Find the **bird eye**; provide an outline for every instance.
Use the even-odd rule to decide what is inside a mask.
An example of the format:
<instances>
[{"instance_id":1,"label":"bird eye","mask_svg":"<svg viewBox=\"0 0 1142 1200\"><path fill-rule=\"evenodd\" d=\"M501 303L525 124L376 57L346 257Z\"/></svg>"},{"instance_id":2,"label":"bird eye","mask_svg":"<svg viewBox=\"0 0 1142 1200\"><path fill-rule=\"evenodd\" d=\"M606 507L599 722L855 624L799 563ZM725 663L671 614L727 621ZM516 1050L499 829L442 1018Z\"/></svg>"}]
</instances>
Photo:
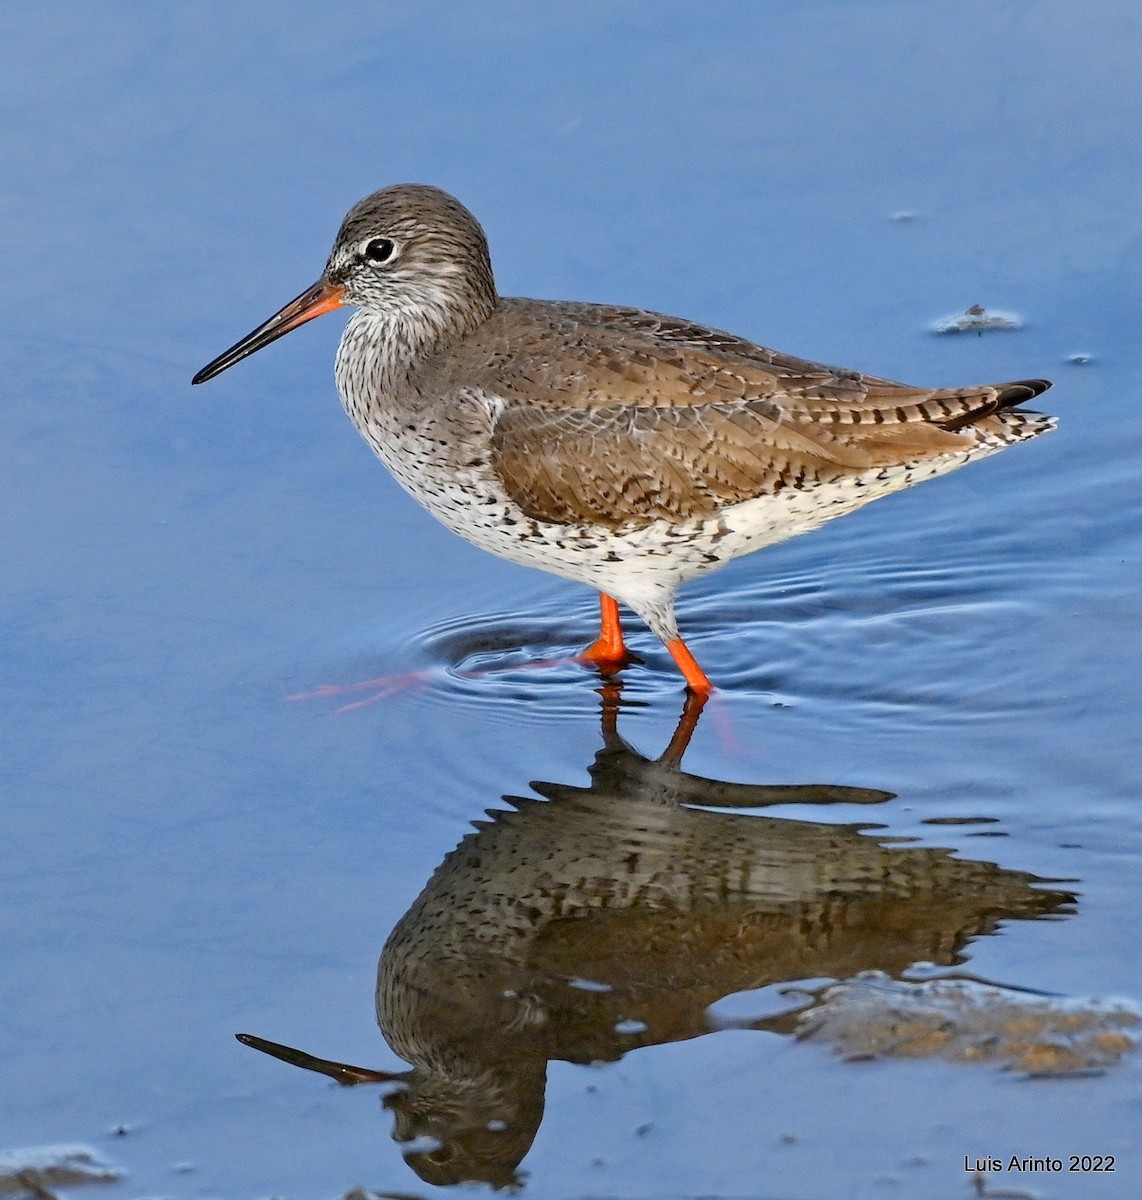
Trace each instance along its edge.
<instances>
[{"instance_id":1,"label":"bird eye","mask_svg":"<svg viewBox=\"0 0 1142 1200\"><path fill-rule=\"evenodd\" d=\"M390 238L378 237L369 240L365 245L362 252L364 260L373 264L382 264L390 259L395 251L395 244Z\"/></svg>"}]
</instances>

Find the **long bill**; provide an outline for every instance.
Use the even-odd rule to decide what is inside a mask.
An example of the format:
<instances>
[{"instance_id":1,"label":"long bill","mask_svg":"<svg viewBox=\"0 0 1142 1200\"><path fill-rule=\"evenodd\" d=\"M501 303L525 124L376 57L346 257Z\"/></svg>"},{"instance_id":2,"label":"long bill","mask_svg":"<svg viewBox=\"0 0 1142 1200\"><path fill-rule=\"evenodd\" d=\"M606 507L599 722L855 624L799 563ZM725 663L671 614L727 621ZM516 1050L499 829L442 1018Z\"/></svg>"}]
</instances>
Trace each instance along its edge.
<instances>
[{"instance_id":1,"label":"long bill","mask_svg":"<svg viewBox=\"0 0 1142 1200\"><path fill-rule=\"evenodd\" d=\"M244 358L312 319L345 304L344 288L320 279L277 313L199 371L192 379L192 384L199 384L212 378Z\"/></svg>"},{"instance_id":2,"label":"long bill","mask_svg":"<svg viewBox=\"0 0 1142 1200\"><path fill-rule=\"evenodd\" d=\"M267 1040L251 1034L241 1033L235 1035L240 1042L289 1064L326 1075L341 1084L347 1086L363 1083L407 1083L412 1072L386 1072L322 1059L300 1050Z\"/></svg>"}]
</instances>

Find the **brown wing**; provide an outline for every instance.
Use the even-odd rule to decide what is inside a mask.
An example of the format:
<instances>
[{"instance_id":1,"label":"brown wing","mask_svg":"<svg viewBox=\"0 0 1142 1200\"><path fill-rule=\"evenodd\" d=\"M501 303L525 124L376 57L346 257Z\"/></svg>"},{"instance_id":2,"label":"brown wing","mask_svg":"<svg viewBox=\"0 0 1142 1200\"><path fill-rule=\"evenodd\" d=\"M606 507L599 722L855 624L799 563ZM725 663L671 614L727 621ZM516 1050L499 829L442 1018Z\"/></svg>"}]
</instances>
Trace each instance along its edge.
<instances>
[{"instance_id":1,"label":"brown wing","mask_svg":"<svg viewBox=\"0 0 1142 1200\"><path fill-rule=\"evenodd\" d=\"M612 526L663 519L675 522L714 515L720 507L782 490L815 485L882 465L967 450L972 440L929 426L920 426L923 436L905 425L859 426L870 437L852 438L854 427L814 426L786 421L770 401L747 401L699 407L576 409L561 410L515 404L505 408L492 433L492 464L511 496L530 517L559 523L600 522Z\"/></svg>"},{"instance_id":2,"label":"brown wing","mask_svg":"<svg viewBox=\"0 0 1142 1200\"><path fill-rule=\"evenodd\" d=\"M650 312L601 306L508 299L452 361L460 380L504 401L492 438L492 463L511 496L534 518L564 523L592 520L613 524L710 516L722 506L871 469L967 452L980 440L971 424L1046 390L1045 380L936 392L780 354L731 335ZM1003 434L992 421L988 435Z\"/></svg>"}]
</instances>

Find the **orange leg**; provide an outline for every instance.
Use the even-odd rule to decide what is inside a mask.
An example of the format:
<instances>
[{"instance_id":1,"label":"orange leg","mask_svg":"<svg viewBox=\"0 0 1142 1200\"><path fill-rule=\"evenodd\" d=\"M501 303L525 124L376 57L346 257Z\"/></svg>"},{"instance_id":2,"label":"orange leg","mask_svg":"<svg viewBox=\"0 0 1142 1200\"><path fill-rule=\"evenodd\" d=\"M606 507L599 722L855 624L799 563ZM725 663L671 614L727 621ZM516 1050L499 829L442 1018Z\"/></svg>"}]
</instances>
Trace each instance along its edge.
<instances>
[{"instance_id":1,"label":"orange leg","mask_svg":"<svg viewBox=\"0 0 1142 1200\"><path fill-rule=\"evenodd\" d=\"M681 671L690 690L699 695L707 695L714 690L712 683L699 665L682 639L678 637L666 643L666 647Z\"/></svg>"},{"instance_id":2,"label":"orange leg","mask_svg":"<svg viewBox=\"0 0 1142 1200\"><path fill-rule=\"evenodd\" d=\"M681 717L669 744L659 758L659 762L676 767L680 767L682 758L697 726L702 710L708 699L708 693L695 691L691 689L687 693Z\"/></svg>"},{"instance_id":3,"label":"orange leg","mask_svg":"<svg viewBox=\"0 0 1142 1200\"><path fill-rule=\"evenodd\" d=\"M624 643L619 614L618 603L609 595L601 593L601 631L598 639L579 656L579 660L597 666L605 672L619 670L631 660Z\"/></svg>"}]
</instances>

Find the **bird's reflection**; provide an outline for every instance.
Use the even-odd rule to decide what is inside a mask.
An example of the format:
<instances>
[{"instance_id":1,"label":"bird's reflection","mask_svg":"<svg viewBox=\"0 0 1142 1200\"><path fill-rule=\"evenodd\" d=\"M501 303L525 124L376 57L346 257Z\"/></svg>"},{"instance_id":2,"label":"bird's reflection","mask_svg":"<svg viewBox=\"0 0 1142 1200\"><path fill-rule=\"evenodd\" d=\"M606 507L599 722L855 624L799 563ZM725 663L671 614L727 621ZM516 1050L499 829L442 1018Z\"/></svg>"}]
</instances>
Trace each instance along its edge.
<instances>
[{"instance_id":1,"label":"bird's reflection","mask_svg":"<svg viewBox=\"0 0 1142 1200\"><path fill-rule=\"evenodd\" d=\"M548 1060L610 1062L639 1047L693 1038L718 1027L708 1008L729 994L781 982L823 978L842 980L872 968L896 977L918 962L955 965L971 938L994 931L1000 920L1058 913L1074 901L1068 893L1042 888L1036 877L922 846L878 843L867 824L827 824L731 811L789 804L878 803L892 798L888 792L829 786L767 786L714 781L685 773L679 766L702 705L692 696L666 752L651 761L634 750L617 733L618 691L612 685L602 697L602 739L586 788L538 781L532 785L539 798L506 796L509 809L492 811L444 860L384 945L378 969L377 1018L386 1042L412 1069L397 1075L337 1064L244 1034L245 1043L344 1082L399 1081L383 1102L395 1117L394 1135L418 1176L436 1185L476 1180L510 1187L541 1123ZM791 1032L797 1018L787 1015L752 1021L749 1027Z\"/></svg>"}]
</instances>

